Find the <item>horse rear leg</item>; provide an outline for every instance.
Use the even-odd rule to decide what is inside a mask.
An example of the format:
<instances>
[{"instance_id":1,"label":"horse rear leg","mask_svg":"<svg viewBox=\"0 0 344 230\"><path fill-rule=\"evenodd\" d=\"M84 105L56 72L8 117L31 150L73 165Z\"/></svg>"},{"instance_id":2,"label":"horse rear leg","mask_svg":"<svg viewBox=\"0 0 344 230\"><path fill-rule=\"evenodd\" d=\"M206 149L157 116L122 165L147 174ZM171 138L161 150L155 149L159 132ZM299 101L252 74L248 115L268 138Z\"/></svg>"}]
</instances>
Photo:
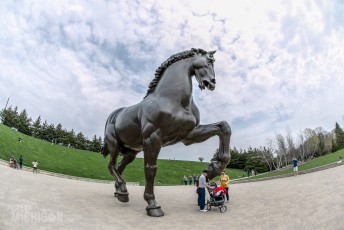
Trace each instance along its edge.
<instances>
[{"instance_id":1,"label":"horse rear leg","mask_svg":"<svg viewBox=\"0 0 344 230\"><path fill-rule=\"evenodd\" d=\"M115 185L116 191L114 194L117 199L122 202L128 202L129 200L129 193L127 192L126 183L124 179L122 177L117 168L117 159L119 152L119 147L116 140L113 138L107 138L106 141L107 147L110 153L110 160L108 166L108 168L112 176L114 177L115 181Z\"/></svg>"},{"instance_id":2,"label":"horse rear leg","mask_svg":"<svg viewBox=\"0 0 344 230\"><path fill-rule=\"evenodd\" d=\"M160 206L158 206L155 199L154 190L154 179L156 175L157 169L157 158L161 148L161 140L157 132L154 132L150 137L145 140L143 145L144 155L144 167L146 183L145 188L144 194L144 198L148 204L146 208L147 214L148 216L159 217L164 215L164 213Z\"/></svg>"},{"instance_id":3,"label":"horse rear leg","mask_svg":"<svg viewBox=\"0 0 344 230\"><path fill-rule=\"evenodd\" d=\"M121 176L123 172L128 164L129 164L136 158L137 152L131 150L127 152L126 152L124 156L123 157L122 161L118 164L117 169L117 171ZM116 191L118 191L120 187L120 186L116 181L115 185Z\"/></svg>"},{"instance_id":4,"label":"horse rear leg","mask_svg":"<svg viewBox=\"0 0 344 230\"><path fill-rule=\"evenodd\" d=\"M122 154L124 154L122 161L118 164L117 170L121 176L123 172L128 164L129 164L135 159L138 152L131 150L127 151L129 152L123 153L122 151Z\"/></svg>"}]
</instances>

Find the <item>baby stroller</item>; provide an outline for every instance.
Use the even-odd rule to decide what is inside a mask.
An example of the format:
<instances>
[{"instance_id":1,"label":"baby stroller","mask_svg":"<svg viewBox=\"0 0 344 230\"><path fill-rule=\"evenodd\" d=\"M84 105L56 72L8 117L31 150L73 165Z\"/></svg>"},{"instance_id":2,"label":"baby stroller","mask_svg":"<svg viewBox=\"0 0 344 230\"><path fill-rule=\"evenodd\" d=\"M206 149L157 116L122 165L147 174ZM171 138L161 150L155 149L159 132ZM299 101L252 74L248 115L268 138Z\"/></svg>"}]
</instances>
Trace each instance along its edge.
<instances>
[{"instance_id":1,"label":"baby stroller","mask_svg":"<svg viewBox=\"0 0 344 230\"><path fill-rule=\"evenodd\" d=\"M208 210L211 210L211 206L219 207L221 213L222 213L226 212L227 208L224 204L225 200L225 196L226 190L222 187L217 187L217 185L215 182L211 182L210 184L210 188L208 188L208 193L209 191L210 198L207 202L206 206Z\"/></svg>"},{"instance_id":2,"label":"baby stroller","mask_svg":"<svg viewBox=\"0 0 344 230\"><path fill-rule=\"evenodd\" d=\"M18 169L17 163L14 157L12 156L10 159L10 167L16 169Z\"/></svg>"}]
</instances>

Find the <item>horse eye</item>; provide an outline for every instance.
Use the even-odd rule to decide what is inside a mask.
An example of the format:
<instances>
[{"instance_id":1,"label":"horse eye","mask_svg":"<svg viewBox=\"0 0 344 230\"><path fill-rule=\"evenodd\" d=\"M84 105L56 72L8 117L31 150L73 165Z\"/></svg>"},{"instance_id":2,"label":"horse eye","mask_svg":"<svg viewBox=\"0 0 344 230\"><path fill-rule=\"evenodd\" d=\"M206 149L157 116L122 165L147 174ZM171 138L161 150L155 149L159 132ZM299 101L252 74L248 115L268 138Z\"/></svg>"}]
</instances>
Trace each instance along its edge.
<instances>
[{"instance_id":1,"label":"horse eye","mask_svg":"<svg viewBox=\"0 0 344 230\"><path fill-rule=\"evenodd\" d=\"M207 60L208 65L213 66L214 62L215 61L209 60Z\"/></svg>"}]
</instances>

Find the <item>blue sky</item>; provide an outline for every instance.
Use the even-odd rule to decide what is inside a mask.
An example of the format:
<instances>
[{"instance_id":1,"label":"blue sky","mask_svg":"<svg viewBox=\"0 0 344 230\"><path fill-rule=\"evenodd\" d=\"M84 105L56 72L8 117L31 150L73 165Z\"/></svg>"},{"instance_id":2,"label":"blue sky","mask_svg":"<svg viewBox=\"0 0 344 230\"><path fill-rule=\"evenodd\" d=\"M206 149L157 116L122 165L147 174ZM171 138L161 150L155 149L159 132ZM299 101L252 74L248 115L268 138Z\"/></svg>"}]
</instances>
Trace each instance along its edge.
<instances>
[{"instance_id":1,"label":"blue sky","mask_svg":"<svg viewBox=\"0 0 344 230\"><path fill-rule=\"evenodd\" d=\"M0 1L0 82L0 107L4 107L10 95L10 104L18 106L20 110L26 108L30 116L35 119L40 115L50 123L56 124L60 123L69 130L81 131L91 139L94 134L103 136L104 124L108 115L115 109L141 102L157 67L171 55L194 47L209 50L217 50L215 66L217 85L215 91L201 91L194 86L194 99L200 110L202 124L225 120L229 122L233 131L231 145L239 148L258 147L266 144L266 138L274 138L275 132L284 134L289 127L295 137L302 129L321 127L330 132L336 121L343 124L344 74L344 3L339 1L158 1L17 1ZM188 147L178 144L161 150L160 158L195 160L200 156L210 159L218 144L217 137L206 142Z\"/></svg>"}]
</instances>

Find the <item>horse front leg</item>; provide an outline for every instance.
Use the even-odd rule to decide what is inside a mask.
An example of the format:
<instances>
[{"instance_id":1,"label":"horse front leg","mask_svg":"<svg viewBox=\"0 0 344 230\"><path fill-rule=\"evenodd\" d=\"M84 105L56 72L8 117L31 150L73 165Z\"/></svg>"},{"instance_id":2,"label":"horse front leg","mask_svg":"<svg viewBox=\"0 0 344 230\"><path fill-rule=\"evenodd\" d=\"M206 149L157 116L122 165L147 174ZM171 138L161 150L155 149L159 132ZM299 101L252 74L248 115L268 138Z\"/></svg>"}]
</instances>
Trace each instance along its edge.
<instances>
[{"instance_id":1,"label":"horse front leg","mask_svg":"<svg viewBox=\"0 0 344 230\"><path fill-rule=\"evenodd\" d=\"M194 128L182 142L186 145L191 145L191 144L203 142L212 137L216 135L219 136L219 151L214 156L212 160L208 167L208 179L212 179L221 174L221 172L225 169L228 164L230 160L230 155L229 150L231 131L230 127L226 121L222 121L217 123L205 125L200 125Z\"/></svg>"},{"instance_id":2,"label":"horse front leg","mask_svg":"<svg viewBox=\"0 0 344 230\"><path fill-rule=\"evenodd\" d=\"M156 131L147 138L144 142L143 148L144 154L144 167L146 183L145 188L144 194L144 198L148 204L146 208L147 214L148 216L157 217L164 216L164 213L160 206L158 206L155 199L154 190L154 179L156 175L157 171L157 158L161 148L161 140L159 136Z\"/></svg>"}]
</instances>

